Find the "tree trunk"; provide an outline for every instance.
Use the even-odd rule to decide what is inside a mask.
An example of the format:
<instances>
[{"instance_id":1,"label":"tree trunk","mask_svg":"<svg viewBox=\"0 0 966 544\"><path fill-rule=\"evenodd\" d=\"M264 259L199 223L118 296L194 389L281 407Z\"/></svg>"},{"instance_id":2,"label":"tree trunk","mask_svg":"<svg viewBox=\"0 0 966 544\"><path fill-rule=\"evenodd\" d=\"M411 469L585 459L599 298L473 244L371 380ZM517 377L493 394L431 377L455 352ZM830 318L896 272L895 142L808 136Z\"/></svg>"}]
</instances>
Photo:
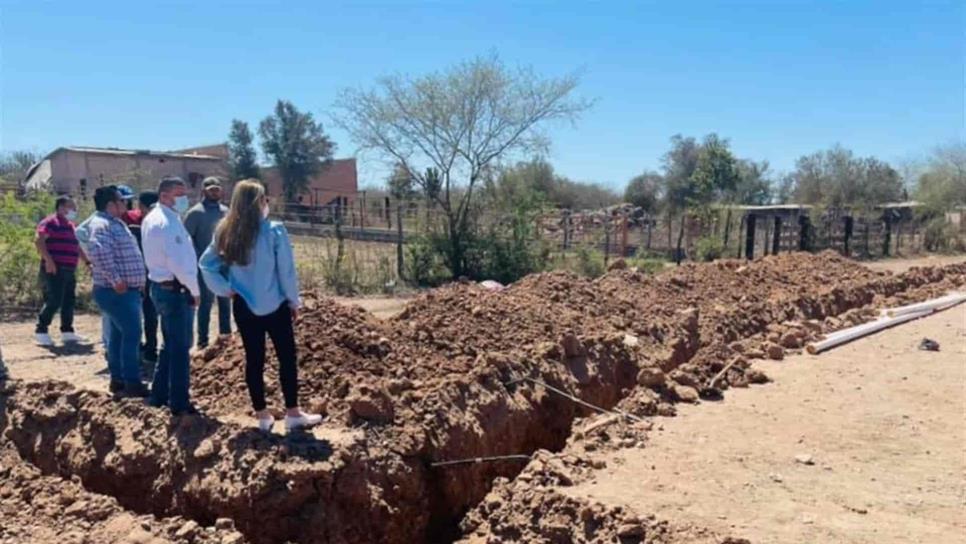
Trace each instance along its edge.
<instances>
[{"instance_id":1,"label":"tree trunk","mask_svg":"<svg viewBox=\"0 0 966 544\"><path fill-rule=\"evenodd\" d=\"M686 219L687 215L686 211L682 211L678 237L677 242L675 253L675 261L677 265L680 265L683 258L683 251L682 247L684 236Z\"/></svg>"},{"instance_id":2,"label":"tree trunk","mask_svg":"<svg viewBox=\"0 0 966 544\"><path fill-rule=\"evenodd\" d=\"M730 235L732 216L732 211L730 206L727 211L724 228L723 244L725 249L727 249L730 239Z\"/></svg>"}]
</instances>

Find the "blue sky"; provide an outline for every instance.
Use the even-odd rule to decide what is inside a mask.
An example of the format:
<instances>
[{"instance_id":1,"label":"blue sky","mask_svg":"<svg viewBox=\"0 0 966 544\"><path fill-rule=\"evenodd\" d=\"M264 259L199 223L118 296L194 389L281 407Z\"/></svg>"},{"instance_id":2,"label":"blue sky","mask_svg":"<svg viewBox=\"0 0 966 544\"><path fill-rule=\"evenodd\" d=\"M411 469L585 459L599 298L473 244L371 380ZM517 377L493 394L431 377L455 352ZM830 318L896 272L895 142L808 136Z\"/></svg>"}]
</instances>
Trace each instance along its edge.
<instances>
[{"instance_id":1,"label":"blue sky","mask_svg":"<svg viewBox=\"0 0 966 544\"><path fill-rule=\"evenodd\" d=\"M924 154L935 145L966 137L964 117L964 2L845 2L408 2L354 3L266 2L57 2L0 0L0 150L27 149L46 151L62 144L167 149L224 141L232 117L256 123L271 111L276 98L285 98L325 120L340 87L366 85L385 73L425 73L477 55L495 52L508 63L530 65L547 76L583 70L579 95L597 100L576 126L554 127L551 160L562 175L619 186L644 169L657 168L671 134L700 135L714 131L730 139L737 156L769 160L778 171L792 168L797 157L839 142L857 152L895 162ZM370 160L360 162L360 184L380 183L384 167ZM326 122L342 157L356 149L347 136Z\"/></svg>"}]
</instances>

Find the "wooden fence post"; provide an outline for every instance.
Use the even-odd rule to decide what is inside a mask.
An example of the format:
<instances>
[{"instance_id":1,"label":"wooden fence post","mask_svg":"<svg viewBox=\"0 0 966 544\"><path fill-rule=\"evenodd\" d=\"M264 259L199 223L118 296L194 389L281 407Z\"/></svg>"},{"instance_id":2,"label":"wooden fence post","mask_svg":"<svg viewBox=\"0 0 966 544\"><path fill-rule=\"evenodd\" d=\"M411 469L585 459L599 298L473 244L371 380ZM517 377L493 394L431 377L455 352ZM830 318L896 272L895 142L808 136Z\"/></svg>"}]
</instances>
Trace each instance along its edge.
<instances>
[{"instance_id":1,"label":"wooden fence post","mask_svg":"<svg viewBox=\"0 0 966 544\"><path fill-rule=\"evenodd\" d=\"M404 279L404 265L403 246L404 238L402 214L402 203L397 202L397 263L397 274L400 279Z\"/></svg>"},{"instance_id":2,"label":"wooden fence post","mask_svg":"<svg viewBox=\"0 0 966 544\"><path fill-rule=\"evenodd\" d=\"M779 254L781 240L782 228L782 219L780 216L776 215L774 219L774 229L772 247L772 254L775 255Z\"/></svg>"},{"instance_id":3,"label":"wooden fence post","mask_svg":"<svg viewBox=\"0 0 966 544\"><path fill-rule=\"evenodd\" d=\"M752 260L754 257L755 241L756 217L753 213L746 216L746 229L747 227L745 242L745 256L747 260Z\"/></svg>"}]
</instances>

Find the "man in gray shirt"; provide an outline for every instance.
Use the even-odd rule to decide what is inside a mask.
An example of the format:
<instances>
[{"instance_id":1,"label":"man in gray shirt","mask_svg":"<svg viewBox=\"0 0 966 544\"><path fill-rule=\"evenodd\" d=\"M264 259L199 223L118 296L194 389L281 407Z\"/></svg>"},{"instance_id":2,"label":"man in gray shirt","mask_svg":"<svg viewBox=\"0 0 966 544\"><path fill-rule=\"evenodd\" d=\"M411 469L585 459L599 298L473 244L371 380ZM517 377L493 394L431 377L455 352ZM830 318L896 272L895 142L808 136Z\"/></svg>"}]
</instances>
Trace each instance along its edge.
<instances>
[{"instance_id":1,"label":"man in gray shirt","mask_svg":"<svg viewBox=\"0 0 966 544\"><path fill-rule=\"evenodd\" d=\"M221 203L223 190L220 179L216 177L208 177L203 180L203 199L186 213L184 220L184 226L191 237L197 257L201 256L211 243L216 226L227 212L227 207ZM197 346L201 349L209 344L209 324L212 305L216 297L218 304L218 323L220 335L226 335L231 333L230 299L222 297L217 297L208 289L199 272L200 302L197 313L198 321L197 329L198 333Z\"/></svg>"}]
</instances>

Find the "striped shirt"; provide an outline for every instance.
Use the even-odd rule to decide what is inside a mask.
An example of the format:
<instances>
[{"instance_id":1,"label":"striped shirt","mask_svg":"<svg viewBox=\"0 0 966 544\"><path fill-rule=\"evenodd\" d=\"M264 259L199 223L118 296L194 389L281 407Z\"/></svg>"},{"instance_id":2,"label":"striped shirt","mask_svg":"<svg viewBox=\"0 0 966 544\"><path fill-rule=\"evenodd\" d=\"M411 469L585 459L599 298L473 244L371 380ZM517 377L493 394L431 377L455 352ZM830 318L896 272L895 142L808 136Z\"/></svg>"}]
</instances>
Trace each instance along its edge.
<instances>
[{"instance_id":1,"label":"striped shirt","mask_svg":"<svg viewBox=\"0 0 966 544\"><path fill-rule=\"evenodd\" d=\"M92 265L94 286L112 287L119 281L124 281L130 289L139 289L145 286L146 274L143 258L135 239L127 227L119 220L103 212L96 212L89 222L88 256Z\"/></svg>"},{"instance_id":2,"label":"striped shirt","mask_svg":"<svg viewBox=\"0 0 966 544\"><path fill-rule=\"evenodd\" d=\"M45 245L48 252L56 265L68 268L76 268L79 260L79 247L74 225L69 220L56 214L52 214L39 222L36 229L37 234L46 235Z\"/></svg>"}]
</instances>

